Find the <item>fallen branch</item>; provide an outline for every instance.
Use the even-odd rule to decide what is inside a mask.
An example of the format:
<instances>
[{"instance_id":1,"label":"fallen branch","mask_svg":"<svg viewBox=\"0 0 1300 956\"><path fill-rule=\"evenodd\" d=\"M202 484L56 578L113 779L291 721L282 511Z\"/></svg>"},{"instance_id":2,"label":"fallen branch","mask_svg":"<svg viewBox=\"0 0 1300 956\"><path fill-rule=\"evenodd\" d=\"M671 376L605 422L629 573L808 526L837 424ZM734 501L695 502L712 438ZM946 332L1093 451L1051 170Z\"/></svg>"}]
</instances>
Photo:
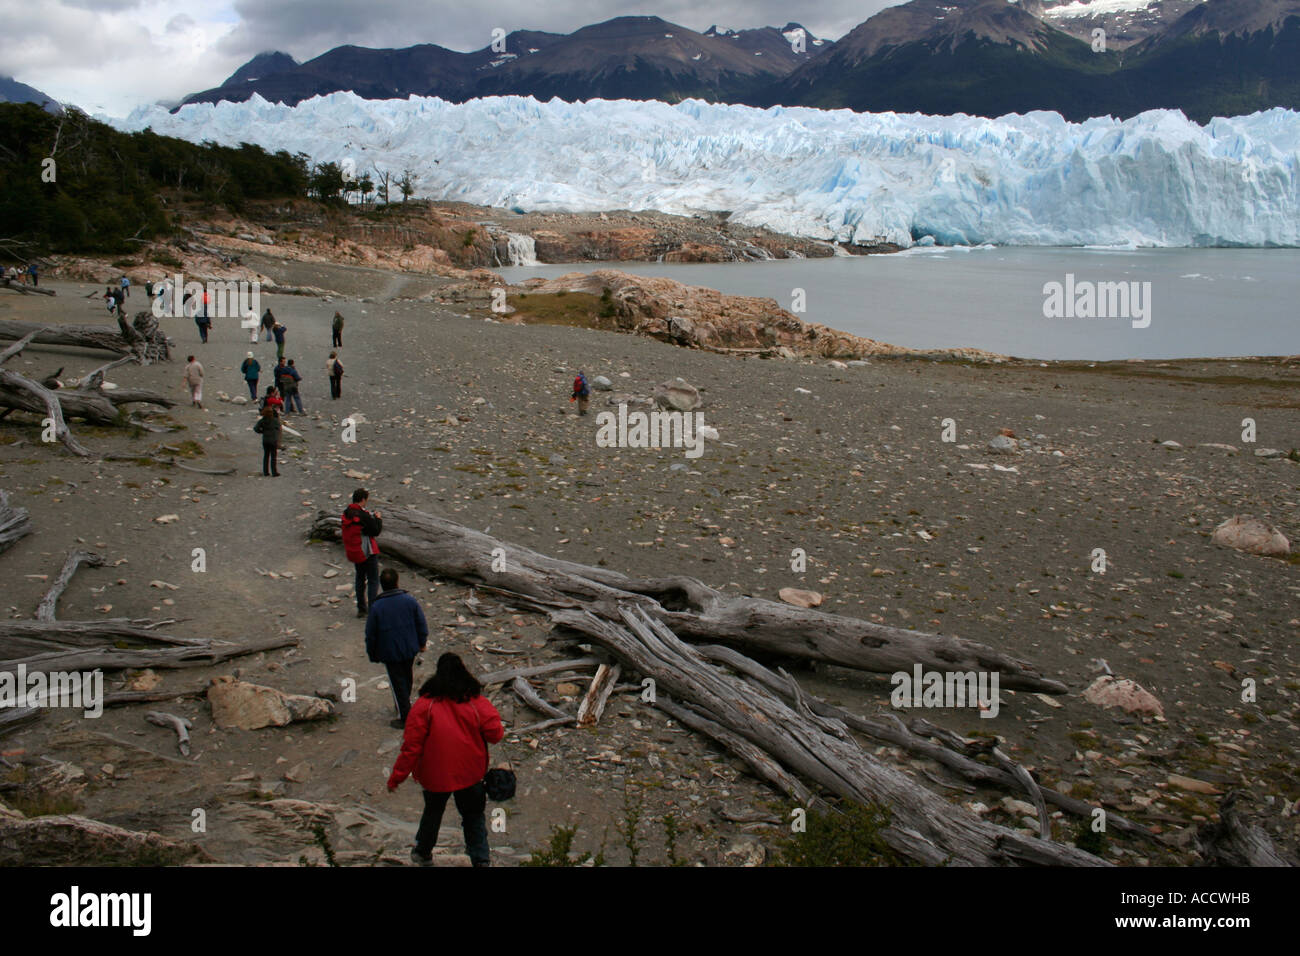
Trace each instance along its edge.
<instances>
[{"instance_id":1,"label":"fallen branch","mask_svg":"<svg viewBox=\"0 0 1300 956\"><path fill-rule=\"evenodd\" d=\"M610 665L602 664L598 668L596 674L579 706L577 717L577 723L580 728L595 726L602 715L608 699L616 684L622 668L617 664Z\"/></svg>"},{"instance_id":2,"label":"fallen branch","mask_svg":"<svg viewBox=\"0 0 1300 956\"><path fill-rule=\"evenodd\" d=\"M172 728L178 736L178 750L184 756L191 756L189 729L192 727L192 722L186 718L162 712L150 711L145 716L147 721L158 726Z\"/></svg>"},{"instance_id":3,"label":"fallen branch","mask_svg":"<svg viewBox=\"0 0 1300 956\"><path fill-rule=\"evenodd\" d=\"M521 677L526 678L568 670L582 671L595 669L602 661L592 656L552 662L546 664L509 668L480 675L478 679L484 687L509 682Z\"/></svg>"},{"instance_id":4,"label":"fallen branch","mask_svg":"<svg viewBox=\"0 0 1300 956\"><path fill-rule=\"evenodd\" d=\"M0 490L0 553L4 552L22 538L33 532L28 509L19 507L15 508L10 506L7 492Z\"/></svg>"},{"instance_id":5,"label":"fallen branch","mask_svg":"<svg viewBox=\"0 0 1300 956\"><path fill-rule=\"evenodd\" d=\"M93 552L76 550L69 552L62 569L38 606L35 617L38 622L47 623L55 622L57 601L69 584L78 567L84 563L94 567L101 567L104 563L103 557Z\"/></svg>"},{"instance_id":6,"label":"fallen branch","mask_svg":"<svg viewBox=\"0 0 1300 956\"><path fill-rule=\"evenodd\" d=\"M560 709L542 699L523 677L516 677L512 684L512 688L516 694L526 705L539 713L545 714L552 718L562 718L570 716Z\"/></svg>"},{"instance_id":7,"label":"fallen branch","mask_svg":"<svg viewBox=\"0 0 1300 956\"><path fill-rule=\"evenodd\" d=\"M118 670L133 668L177 669L182 668L212 666L237 657L299 644L297 638L281 636L251 642L246 644L226 644L216 645L205 642L201 645L169 648L123 649L110 647L40 654L17 659L0 661L0 668L10 669L24 664L29 673L63 670L71 671Z\"/></svg>"},{"instance_id":8,"label":"fallen branch","mask_svg":"<svg viewBox=\"0 0 1300 956\"><path fill-rule=\"evenodd\" d=\"M1220 866L1239 867L1291 867L1296 865L1282 853L1263 830L1243 819L1236 807L1242 795L1240 791L1231 791L1222 798L1220 806L1220 823L1203 825L1197 833L1198 850L1207 863Z\"/></svg>"},{"instance_id":9,"label":"fallen branch","mask_svg":"<svg viewBox=\"0 0 1300 956\"><path fill-rule=\"evenodd\" d=\"M24 706L0 708L0 737L17 731L39 720L44 714L40 707Z\"/></svg>"},{"instance_id":10,"label":"fallen branch","mask_svg":"<svg viewBox=\"0 0 1300 956\"><path fill-rule=\"evenodd\" d=\"M102 702L104 707L126 705L140 703L161 702L189 698L205 698L207 689L205 685L201 688L175 691L127 691L111 692L103 696Z\"/></svg>"}]
</instances>

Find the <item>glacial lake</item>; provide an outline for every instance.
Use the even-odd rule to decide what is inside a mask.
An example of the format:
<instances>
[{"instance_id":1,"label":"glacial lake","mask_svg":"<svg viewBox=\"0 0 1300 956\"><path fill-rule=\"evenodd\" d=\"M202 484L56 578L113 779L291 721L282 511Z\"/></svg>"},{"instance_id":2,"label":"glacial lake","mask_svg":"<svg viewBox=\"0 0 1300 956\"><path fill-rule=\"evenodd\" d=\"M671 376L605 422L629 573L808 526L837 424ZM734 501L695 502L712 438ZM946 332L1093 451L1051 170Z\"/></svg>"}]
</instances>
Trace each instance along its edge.
<instances>
[{"instance_id":1,"label":"glacial lake","mask_svg":"<svg viewBox=\"0 0 1300 956\"><path fill-rule=\"evenodd\" d=\"M641 275L662 276L731 294L770 297L794 312L796 290L802 289L806 306L800 318L861 336L918 349L970 347L1027 358L1089 360L1300 355L1300 249L1106 249L981 247L912 249L900 254L723 264L587 263L497 269L511 283L535 276L549 278L571 272L616 269ZM1091 297L1094 312L1123 312L1125 296L1130 299L1124 315L1077 317L1075 305L1086 311ZM1056 305L1053 318L1045 315L1045 307ZM1043 291L1052 282L1060 289Z\"/></svg>"}]
</instances>

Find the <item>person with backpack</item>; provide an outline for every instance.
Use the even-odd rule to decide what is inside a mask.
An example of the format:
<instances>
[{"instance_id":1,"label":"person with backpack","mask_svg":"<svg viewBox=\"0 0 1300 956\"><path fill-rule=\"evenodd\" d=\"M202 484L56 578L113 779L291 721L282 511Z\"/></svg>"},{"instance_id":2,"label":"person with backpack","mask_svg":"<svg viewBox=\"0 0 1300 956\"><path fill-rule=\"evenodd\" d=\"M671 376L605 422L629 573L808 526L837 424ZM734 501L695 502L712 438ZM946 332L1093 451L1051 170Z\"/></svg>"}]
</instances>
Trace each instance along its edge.
<instances>
[{"instance_id":1,"label":"person with backpack","mask_svg":"<svg viewBox=\"0 0 1300 956\"><path fill-rule=\"evenodd\" d=\"M256 401L258 397L257 391L260 377L260 365L254 356L254 352L248 351L240 369L243 375L250 393L250 400Z\"/></svg>"},{"instance_id":2,"label":"person with backpack","mask_svg":"<svg viewBox=\"0 0 1300 956\"><path fill-rule=\"evenodd\" d=\"M389 725L399 729L404 727L411 708L410 699L415 658L427 646L428 626L419 602L405 590L398 588L398 572L391 568L385 568L380 575L381 592L371 602L365 628L365 645L369 661L385 665L398 716Z\"/></svg>"},{"instance_id":3,"label":"person with backpack","mask_svg":"<svg viewBox=\"0 0 1300 956\"><path fill-rule=\"evenodd\" d=\"M198 328L202 343L207 344L209 330L212 323L207 313L206 301L195 313L195 322Z\"/></svg>"},{"instance_id":4,"label":"person with backpack","mask_svg":"<svg viewBox=\"0 0 1300 956\"><path fill-rule=\"evenodd\" d=\"M285 414L294 412L295 400L301 412L301 400L297 397L300 375L290 362L281 357L274 371L275 381L280 394L284 397Z\"/></svg>"},{"instance_id":5,"label":"person with backpack","mask_svg":"<svg viewBox=\"0 0 1300 956\"><path fill-rule=\"evenodd\" d=\"M448 799L453 798L461 818L466 851L474 867L491 866L486 819L486 790L483 779L488 769L490 744L498 743L505 737L500 713L482 694L482 686L456 654L448 652L440 655L434 675L425 682L405 724L402 748L386 786L391 794L410 775L423 787L424 809L410 858L416 865L432 865L432 850L436 843Z\"/></svg>"},{"instance_id":6,"label":"person with backpack","mask_svg":"<svg viewBox=\"0 0 1300 956\"><path fill-rule=\"evenodd\" d=\"M276 322L272 330L277 349L277 359L283 359L285 348L285 338L287 330L283 324Z\"/></svg>"},{"instance_id":7,"label":"person with backpack","mask_svg":"<svg viewBox=\"0 0 1300 956\"><path fill-rule=\"evenodd\" d=\"M273 329L276 324L276 321L269 307L263 313L261 320L261 326L265 333L265 341L270 342L273 340Z\"/></svg>"},{"instance_id":8,"label":"person with backpack","mask_svg":"<svg viewBox=\"0 0 1300 956\"><path fill-rule=\"evenodd\" d=\"M367 489L359 488L353 492L352 502L343 513L341 521L342 538L347 558L355 567L355 584L357 616L361 618L367 617L369 607L377 596L379 589L378 556L380 552L376 539L382 532L382 515L379 511L371 512L365 509L369 497Z\"/></svg>"},{"instance_id":9,"label":"person with backpack","mask_svg":"<svg viewBox=\"0 0 1300 956\"><path fill-rule=\"evenodd\" d=\"M345 321L340 312L336 311L332 321L332 343L333 347L342 348L342 332Z\"/></svg>"},{"instance_id":10,"label":"person with backpack","mask_svg":"<svg viewBox=\"0 0 1300 956\"><path fill-rule=\"evenodd\" d=\"M254 425L254 431L262 436L263 456L263 476L280 476L278 469L278 452L280 447L282 434L282 424L275 406L268 404L262 408L258 422Z\"/></svg>"},{"instance_id":11,"label":"person with backpack","mask_svg":"<svg viewBox=\"0 0 1300 956\"><path fill-rule=\"evenodd\" d=\"M590 390L584 371L579 371L573 382L573 392L571 398L571 402L577 400L579 415L586 415L589 403Z\"/></svg>"},{"instance_id":12,"label":"person with backpack","mask_svg":"<svg viewBox=\"0 0 1300 956\"><path fill-rule=\"evenodd\" d=\"M331 396L332 399L337 399L341 397L341 382L344 372L343 368L337 357L337 352L331 352L326 364L326 369L329 377Z\"/></svg>"}]
</instances>

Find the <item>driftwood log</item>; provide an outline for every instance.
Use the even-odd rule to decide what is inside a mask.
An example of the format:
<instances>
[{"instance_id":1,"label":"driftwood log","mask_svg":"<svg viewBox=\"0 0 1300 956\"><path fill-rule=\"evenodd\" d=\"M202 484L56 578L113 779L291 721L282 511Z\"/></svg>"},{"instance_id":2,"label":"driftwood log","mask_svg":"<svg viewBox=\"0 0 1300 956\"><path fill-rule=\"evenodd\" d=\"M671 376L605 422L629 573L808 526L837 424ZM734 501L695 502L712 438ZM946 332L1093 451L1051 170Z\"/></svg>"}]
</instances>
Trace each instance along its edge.
<instances>
[{"instance_id":1,"label":"driftwood log","mask_svg":"<svg viewBox=\"0 0 1300 956\"><path fill-rule=\"evenodd\" d=\"M927 671L996 671L1002 687L1057 694L1067 692L1064 684L1041 674L1033 665L973 641L893 627L751 597L727 595L685 575L654 579L637 579L612 570L552 558L441 518L409 509L385 511L384 550L416 566L543 611L579 607L607 620L618 621L621 605L639 606L684 640L726 644L753 653L826 662L856 669L883 673L910 672L918 662ZM340 540L339 516L320 512L309 534L315 539ZM502 554L505 571L492 569Z\"/></svg>"},{"instance_id":2,"label":"driftwood log","mask_svg":"<svg viewBox=\"0 0 1300 956\"><path fill-rule=\"evenodd\" d=\"M0 407L20 407L24 410L39 413L43 411L52 422L54 436L72 452L83 457L88 457L91 453L75 439L65 421L60 403L51 390L19 373L3 368L3 364L22 351L24 347L40 334L42 327L33 331L29 330L12 345L0 353ZM15 401L22 403L15 405Z\"/></svg>"},{"instance_id":3,"label":"driftwood log","mask_svg":"<svg viewBox=\"0 0 1300 956\"><path fill-rule=\"evenodd\" d=\"M7 277L5 278L0 278L0 288L20 293L25 295L34 294L38 294L52 297L56 295L56 291L48 288L42 288L38 286L29 286L20 281L15 281Z\"/></svg>"},{"instance_id":4,"label":"driftwood log","mask_svg":"<svg viewBox=\"0 0 1300 956\"><path fill-rule=\"evenodd\" d=\"M156 318L148 311L139 311L129 325L124 316L118 316L116 327L104 325L71 325L45 326L17 320L0 320L0 341L20 339L33 332L37 333L33 344L63 346L102 350L131 355L144 364L170 359L170 342L160 329Z\"/></svg>"},{"instance_id":5,"label":"driftwood log","mask_svg":"<svg viewBox=\"0 0 1300 956\"><path fill-rule=\"evenodd\" d=\"M813 786L852 802L879 802L891 808L891 823L881 834L894 850L925 864L1107 865L1103 861L1075 847L996 826L933 793L908 776L871 758L843 720L815 713L813 701L786 675L786 698L746 675L720 666L675 633L678 626L689 640L707 639L747 662L737 650L828 661L867 670L909 670L916 661L937 669L996 667L1022 687L1060 691L1064 688L996 650L956 639L895 629L750 598L732 598L687 577L642 581L611 571L555 560L438 518L406 510L388 511L384 538L387 552L440 574L500 595L507 604L546 614L554 624L610 652L624 668L654 679L665 710L685 725L710 736L748 764L758 776L808 807L815 798ZM315 538L338 538L338 520L322 512L311 532ZM1020 788L1024 782L1012 768L988 767ZM595 679L585 699L591 711L600 693ZM617 677L605 662L606 680L599 683L613 689ZM504 554L505 571L492 571Z\"/></svg>"},{"instance_id":6,"label":"driftwood log","mask_svg":"<svg viewBox=\"0 0 1300 956\"><path fill-rule=\"evenodd\" d=\"M189 757L191 752L189 731L192 727L192 722L187 718L163 712L151 711L146 713L145 717L148 722L158 726L170 728L177 734L178 739L177 743L179 752L184 756Z\"/></svg>"},{"instance_id":7,"label":"driftwood log","mask_svg":"<svg viewBox=\"0 0 1300 956\"><path fill-rule=\"evenodd\" d=\"M1220 805L1220 822L1203 825L1197 835L1198 850L1207 863L1220 866L1237 867L1291 867L1296 865L1282 853L1262 829L1244 820L1235 806L1241 796L1241 791L1231 791L1222 798Z\"/></svg>"},{"instance_id":8,"label":"driftwood log","mask_svg":"<svg viewBox=\"0 0 1300 956\"><path fill-rule=\"evenodd\" d=\"M22 538L32 532L29 509L10 506L7 492L0 490L0 553L4 552Z\"/></svg>"}]
</instances>

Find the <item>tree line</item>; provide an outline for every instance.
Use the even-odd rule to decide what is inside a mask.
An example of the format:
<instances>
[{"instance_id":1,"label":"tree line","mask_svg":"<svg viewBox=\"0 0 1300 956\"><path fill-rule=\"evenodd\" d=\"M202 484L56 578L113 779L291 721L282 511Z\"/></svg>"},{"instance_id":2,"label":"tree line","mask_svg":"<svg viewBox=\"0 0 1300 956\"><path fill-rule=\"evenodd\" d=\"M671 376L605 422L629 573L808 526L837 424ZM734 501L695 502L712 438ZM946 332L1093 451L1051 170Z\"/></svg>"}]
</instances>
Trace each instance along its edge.
<instances>
[{"instance_id":1,"label":"tree line","mask_svg":"<svg viewBox=\"0 0 1300 956\"><path fill-rule=\"evenodd\" d=\"M308 156L282 150L272 153L252 144L192 143L146 130L127 134L93 119L72 106L55 116L32 104L0 103L0 258L24 259L49 253L117 253L138 250L138 243L163 237L174 231L177 207L188 202L200 202L239 213L252 200L312 199L326 204L388 202L391 194L400 194L404 202L414 194L416 179L409 169L397 174L377 169L360 177L336 163L313 164Z\"/></svg>"}]
</instances>

